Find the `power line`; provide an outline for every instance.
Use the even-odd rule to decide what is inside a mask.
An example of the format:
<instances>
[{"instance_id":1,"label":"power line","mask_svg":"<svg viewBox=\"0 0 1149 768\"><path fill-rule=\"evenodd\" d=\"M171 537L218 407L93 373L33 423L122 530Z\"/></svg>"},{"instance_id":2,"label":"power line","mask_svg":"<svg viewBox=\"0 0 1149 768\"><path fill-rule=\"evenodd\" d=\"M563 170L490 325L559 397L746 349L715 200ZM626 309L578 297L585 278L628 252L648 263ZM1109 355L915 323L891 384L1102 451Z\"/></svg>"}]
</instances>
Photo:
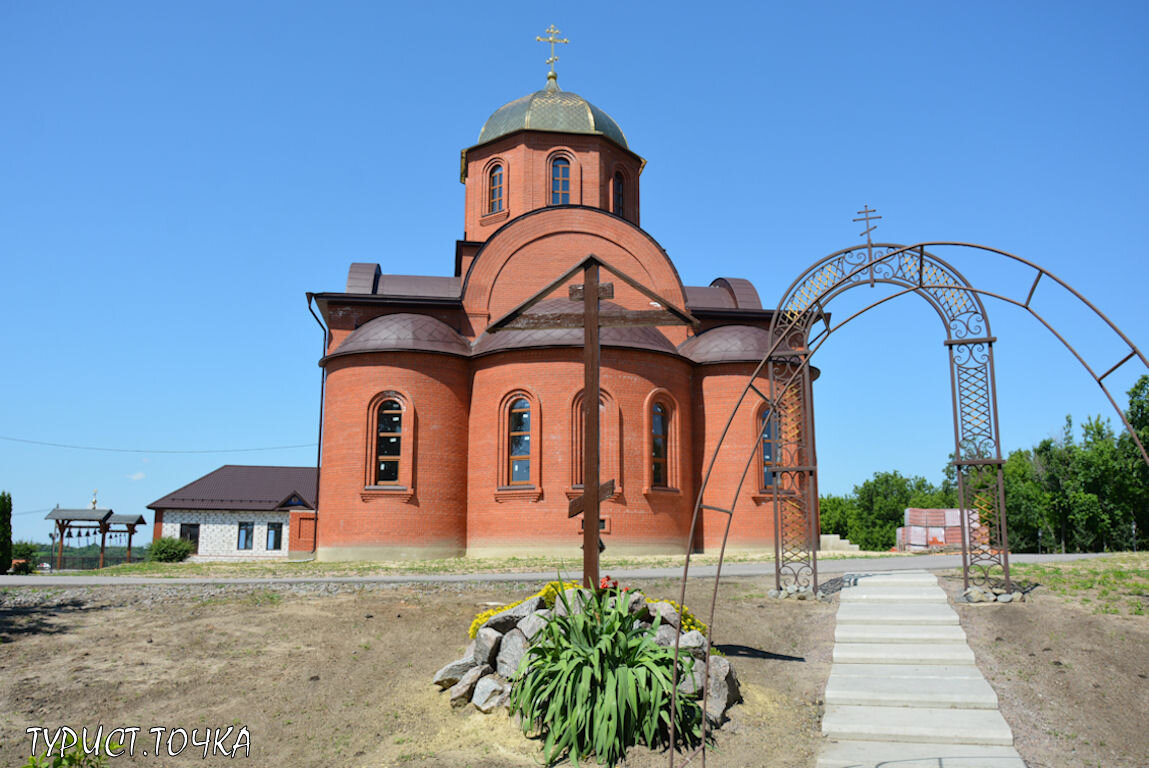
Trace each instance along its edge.
<instances>
[{"instance_id":1,"label":"power line","mask_svg":"<svg viewBox=\"0 0 1149 768\"><path fill-rule=\"evenodd\" d=\"M114 448L65 444L12 437L0 435L0 440L50 447L103 452L148 454L206 454L252 452L283 450L299 448L315 448L315 443L260 447L220 449L190 450Z\"/></svg>"},{"instance_id":2,"label":"power line","mask_svg":"<svg viewBox=\"0 0 1149 768\"><path fill-rule=\"evenodd\" d=\"M11 513L13 517L25 515L37 514L51 511L53 508L45 508L43 509L31 510L14 513Z\"/></svg>"}]
</instances>

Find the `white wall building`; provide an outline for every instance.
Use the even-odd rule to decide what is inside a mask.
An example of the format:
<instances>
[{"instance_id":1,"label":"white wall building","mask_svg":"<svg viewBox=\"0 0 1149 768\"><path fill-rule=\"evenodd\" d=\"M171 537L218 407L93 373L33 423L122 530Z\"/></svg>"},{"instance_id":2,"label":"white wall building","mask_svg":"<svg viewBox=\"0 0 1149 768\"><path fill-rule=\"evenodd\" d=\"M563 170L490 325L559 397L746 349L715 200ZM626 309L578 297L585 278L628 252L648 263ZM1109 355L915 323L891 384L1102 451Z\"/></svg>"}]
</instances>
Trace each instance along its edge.
<instances>
[{"instance_id":1,"label":"white wall building","mask_svg":"<svg viewBox=\"0 0 1149 768\"><path fill-rule=\"evenodd\" d=\"M292 513L314 513L317 476L315 468L225 465L147 506L155 511L154 538L167 537L187 539L194 544L192 561L289 559Z\"/></svg>"}]
</instances>

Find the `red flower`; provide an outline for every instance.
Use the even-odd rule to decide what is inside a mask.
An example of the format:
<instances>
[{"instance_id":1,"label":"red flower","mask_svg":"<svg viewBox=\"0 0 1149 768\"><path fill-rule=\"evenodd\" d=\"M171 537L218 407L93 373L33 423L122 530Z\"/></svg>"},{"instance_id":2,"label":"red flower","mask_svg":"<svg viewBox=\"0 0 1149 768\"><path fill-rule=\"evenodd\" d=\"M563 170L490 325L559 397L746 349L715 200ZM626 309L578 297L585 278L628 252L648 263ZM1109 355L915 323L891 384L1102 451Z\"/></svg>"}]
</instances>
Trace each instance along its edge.
<instances>
[{"instance_id":1,"label":"red flower","mask_svg":"<svg viewBox=\"0 0 1149 768\"><path fill-rule=\"evenodd\" d=\"M609 575L604 575L600 580L600 589L617 588L618 584L617 580L612 580Z\"/></svg>"}]
</instances>

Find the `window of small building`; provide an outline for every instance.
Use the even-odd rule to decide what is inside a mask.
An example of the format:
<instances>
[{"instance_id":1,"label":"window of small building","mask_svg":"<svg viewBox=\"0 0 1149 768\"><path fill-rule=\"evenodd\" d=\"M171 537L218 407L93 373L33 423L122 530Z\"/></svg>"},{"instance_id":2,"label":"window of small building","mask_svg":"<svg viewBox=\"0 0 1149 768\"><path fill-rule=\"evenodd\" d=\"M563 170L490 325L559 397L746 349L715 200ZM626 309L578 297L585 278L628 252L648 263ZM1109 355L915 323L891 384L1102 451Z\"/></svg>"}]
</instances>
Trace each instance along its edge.
<instances>
[{"instance_id":1,"label":"window of small building","mask_svg":"<svg viewBox=\"0 0 1149 768\"><path fill-rule=\"evenodd\" d=\"M276 551L281 550L282 546L283 523L268 523L267 528L266 549L269 551Z\"/></svg>"},{"instance_id":2,"label":"window of small building","mask_svg":"<svg viewBox=\"0 0 1149 768\"><path fill-rule=\"evenodd\" d=\"M503 166L497 163L489 172L487 213L496 213L503 211Z\"/></svg>"},{"instance_id":3,"label":"window of small building","mask_svg":"<svg viewBox=\"0 0 1149 768\"><path fill-rule=\"evenodd\" d=\"M570 162L566 158L558 157L553 160L551 166L551 183L552 187L551 194L551 205L557 205L570 204L571 173Z\"/></svg>"},{"instance_id":4,"label":"window of small building","mask_svg":"<svg viewBox=\"0 0 1149 768\"><path fill-rule=\"evenodd\" d=\"M615 172L613 179L613 203L612 212L619 216L624 216L624 189L625 185L623 175L619 172Z\"/></svg>"},{"instance_id":5,"label":"window of small building","mask_svg":"<svg viewBox=\"0 0 1149 768\"><path fill-rule=\"evenodd\" d=\"M400 463L402 459L402 423L403 409L399 400L387 399L380 404L377 413L377 429L375 485L393 485L399 483L400 471Z\"/></svg>"},{"instance_id":6,"label":"window of small building","mask_svg":"<svg viewBox=\"0 0 1149 768\"><path fill-rule=\"evenodd\" d=\"M191 542L193 546L192 554L198 554L200 525L198 524L181 523L180 528L179 539Z\"/></svg>"},{"instance_id":7,"label":"window of small building","mask_svg":"<svg viewBox=\"0 0 1149 768\"><path fill-rule=\"evenodd\" d=\"M669 425L670 417L667 407L661 403L655 403L652 408L651 419L651 486L666 488L669 484L667 463L669 440Z\"/></svg>"},{"instance_id":8,"label":"window of small building","mask_svg":"<svg viewBox=\"0 0 1149 768\"><path fill-rule=\"evenodd\" d=\"M239 522L238 527L237 550L249 550L253 549L254 530L254 522Z\"/></svg>"},{"instance_id":9,"label":"window of small building","mask_svg":"<svg viewBox=\"0 0 1149 768\"><path fill-rule=\"evenodd\" d=\"M508 428L509 446L509 481L511 485L531 484L531 410L529 401L525 398L517 398L512 402L509 414Z\"/></svg>"}]
</instances>

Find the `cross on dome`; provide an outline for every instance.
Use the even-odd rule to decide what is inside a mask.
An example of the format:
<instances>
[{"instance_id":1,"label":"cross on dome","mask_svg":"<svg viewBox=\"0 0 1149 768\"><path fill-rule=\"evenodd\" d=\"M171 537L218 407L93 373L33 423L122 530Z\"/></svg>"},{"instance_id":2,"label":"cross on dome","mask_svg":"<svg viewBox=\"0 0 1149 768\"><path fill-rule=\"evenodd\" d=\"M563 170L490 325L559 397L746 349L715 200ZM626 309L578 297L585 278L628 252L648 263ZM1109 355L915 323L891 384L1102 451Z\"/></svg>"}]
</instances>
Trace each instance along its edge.
<instances>
[{"instance_id":1,"label":"cross on dome","mask_svg":"<svg viewBox=\"0 0 1149 768\"><path fill-rule=\"evenodd\" d=\"M547 37L537 36L536 40L540 42L548 42L550 45L550 56L545 62L551 67L548 76L548 81L557 81L557 75L554 68L554 64L560 59L555 53L555 44L568 44L570 39L557 37L562 33L552 24L545 30Z\"/></svg>"}]
</instances>

